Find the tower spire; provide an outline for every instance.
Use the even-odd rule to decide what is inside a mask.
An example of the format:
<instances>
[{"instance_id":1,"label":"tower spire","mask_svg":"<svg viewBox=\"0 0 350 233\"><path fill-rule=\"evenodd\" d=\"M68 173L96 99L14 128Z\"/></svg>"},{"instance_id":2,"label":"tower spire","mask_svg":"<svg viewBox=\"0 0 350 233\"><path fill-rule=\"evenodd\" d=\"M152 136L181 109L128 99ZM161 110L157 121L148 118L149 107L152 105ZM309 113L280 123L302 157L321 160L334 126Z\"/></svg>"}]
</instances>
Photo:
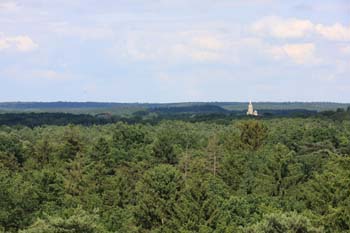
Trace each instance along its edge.
<instances>
[{"instance_id":1,"label":"tower spire","mask_svg":"<svg viewBox=\"0 0 350 233\"><path fill-rule=\"evenodd\" d=\"M251 99L249 102L248 108L247 115L254 116L258 116L258 112L256 110L254 111L253 105Z\"/></svg>"}]
</instances>

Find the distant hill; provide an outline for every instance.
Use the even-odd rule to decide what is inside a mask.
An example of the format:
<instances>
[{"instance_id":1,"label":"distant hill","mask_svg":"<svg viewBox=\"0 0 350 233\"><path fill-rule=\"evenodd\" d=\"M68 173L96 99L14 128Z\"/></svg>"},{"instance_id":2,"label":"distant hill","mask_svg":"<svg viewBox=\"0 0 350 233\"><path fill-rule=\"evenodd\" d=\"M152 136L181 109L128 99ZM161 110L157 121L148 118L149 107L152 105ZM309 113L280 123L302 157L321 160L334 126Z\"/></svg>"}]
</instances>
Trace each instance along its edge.
<instances>
[{"instance_id":1,"label":"distant hill","mask_svg":"<svg viewBox=\"0 0 350 233\"><path fill-rule=\"evenodd\" d=\"M0 104L0 108L9 109L45 109L66 108L104 108L119 107L127 105L133 105L131 104L114 103L92 102L3 102L1 103Z\"/></svg>"},{"instance_id":2,"label":"distant hill","mask_svg":"<svg viewBox=\"0 0 350 233\"><path fill-rule=\"evenodd\" d=\"M123 103L101 102L2 102L0 105L0 112L4 113L11 112L60 112L78 114L91 114L110 113L114 115L131 115L136 112L145 111L176 113L225 113L229 111L237 111L244 112L247 108L248 102L194 102L172 103ZM320 111L335 110L339 108L346 109L350 104L326 102L254 102L254 108L265 112L271 110L298 110Z\"/></svg>"},{"instance_id":3,"label":"distant hill","mask_svg":"<svg viewBox=\"0 0 350 233\"><path fill-rule=\"evenodd\" d=\"M66 125L71 124L88 126L93 125L114 123L120 121L132 124L138 123L145 124L156 124L165 120L178 120L192 122L215 122L221 124L228 124L236 119L251 119L251 117L246 115L246 110L234 110L230 111L216 105L208 104L202 104L198 105L154 107L150 107L145 110L137 111L127 116L114 115L108 112L93 114L76 114L59 112L5 112L0 115L0 126L24 126L33 127L47 125ZM344 110L339 108L335 111L327 111L317 112L316 110L294 109L260 109L258 119L286 118L307 118L312 117L320 119L328 119L341 121L350 119L350 109ZM45 109L40 110L44 111Z\"/></svg>"},{"instance_id":4,"label":"distant hill","mask_svg":"<svg viewBox=\"0 0 350 233\"><path fill-rule=\"evenodd\" d=\"M4 113L11 112L60 112L78 114L97 114L109 112L115 115L128 115L146 108L143 104L133 103L118 103L96 102L0 102L0 112Z\"/></svg>"}]
</instances>

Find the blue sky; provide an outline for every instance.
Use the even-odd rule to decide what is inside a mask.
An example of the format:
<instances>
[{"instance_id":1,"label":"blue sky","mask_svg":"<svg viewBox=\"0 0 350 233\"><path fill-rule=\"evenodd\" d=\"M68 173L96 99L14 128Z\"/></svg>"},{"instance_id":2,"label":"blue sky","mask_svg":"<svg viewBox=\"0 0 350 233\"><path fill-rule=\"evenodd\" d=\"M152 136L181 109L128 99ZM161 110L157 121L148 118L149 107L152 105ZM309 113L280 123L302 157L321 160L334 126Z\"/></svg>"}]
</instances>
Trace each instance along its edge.
<instances>
[{"instance_id":1,"label":"blue sky","mask_svg":"<svg viewBox=\"0 0 350 233\"><path fill-rule=\"evenodd\" d=\"M293 1L259 0L0 0L0 101L101 101L124 102L170 102L193 101L265 101L321 101L350 102L350 0L297 0Z\"/></svg>"}]
</instances>

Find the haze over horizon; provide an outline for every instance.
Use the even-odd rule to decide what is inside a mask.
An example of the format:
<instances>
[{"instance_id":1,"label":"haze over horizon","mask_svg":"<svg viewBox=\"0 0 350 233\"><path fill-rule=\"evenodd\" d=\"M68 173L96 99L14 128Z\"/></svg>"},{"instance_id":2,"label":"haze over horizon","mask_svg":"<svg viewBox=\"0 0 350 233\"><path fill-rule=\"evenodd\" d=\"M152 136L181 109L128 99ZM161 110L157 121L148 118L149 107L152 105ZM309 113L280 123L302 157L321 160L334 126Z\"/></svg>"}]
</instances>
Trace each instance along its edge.
<instances>
[{"instance_id":1,"label":"haze over horizon","mask_svg":"<svg viewBox=\"0 0 350 233\"><path fill-rule=\"evenodd\" d=\"M295 1L257 0L234 1L226 0L157 0L98 0L54 0L50 1L32 0L1 0L0 5L0 102L11 101L78 101L154 103L224 101L235 102L260 101L279 102L289 101L350 103L350 2L345 0Z\"/></svg>"}]
</instances>

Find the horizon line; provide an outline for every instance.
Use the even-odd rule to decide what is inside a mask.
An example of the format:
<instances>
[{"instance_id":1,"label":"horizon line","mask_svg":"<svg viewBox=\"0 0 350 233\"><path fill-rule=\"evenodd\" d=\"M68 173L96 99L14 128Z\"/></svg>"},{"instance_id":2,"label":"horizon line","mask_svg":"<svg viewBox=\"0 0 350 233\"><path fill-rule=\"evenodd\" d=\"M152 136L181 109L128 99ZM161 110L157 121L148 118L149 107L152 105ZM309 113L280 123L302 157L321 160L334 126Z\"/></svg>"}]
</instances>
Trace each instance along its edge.
<instances>
[{"instance_id":1,"label":"horizon line","mask_svg":"<svg viewBox=\"0 0 350 233\"><path fill-rule=\"evenodd\" d=\"M98 103L105 104L169 104L190 103L249 103L249 101L185 101L153 102L149 102L127 101L93 101L89 100L85 101L58 100L50 101L25 101L18 100L14 101L0 101L0 104L13 103L95 103L100 104ZM292 101L294 100L282 101L262 100L259 100L255 101L250 101L253 103L311 103L309 104L316 103L321 103L342 104L350 104L350 101L348 102L326 101L328 100L310 101L304 101L298 100Z\"/></svg>"}]
</instances>

